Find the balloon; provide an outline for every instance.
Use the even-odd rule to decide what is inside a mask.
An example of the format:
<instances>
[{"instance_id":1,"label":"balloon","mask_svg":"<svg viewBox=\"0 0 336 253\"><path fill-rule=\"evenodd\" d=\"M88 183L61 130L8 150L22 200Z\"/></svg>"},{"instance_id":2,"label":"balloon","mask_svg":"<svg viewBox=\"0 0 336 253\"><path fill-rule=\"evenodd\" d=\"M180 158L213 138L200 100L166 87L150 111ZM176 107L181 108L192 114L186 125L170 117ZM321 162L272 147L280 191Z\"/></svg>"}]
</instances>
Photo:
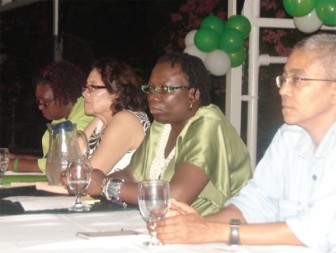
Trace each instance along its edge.
<instances>
[{"instance_id":1,"label":"balloon","mask_svg":"<svg viewBox=\"0 0 336 253\"><path fill-rule=\"evenodd\" d=\"M316 13L319 18L325 25L330 26L336 26L336 0L324 0L322 1L317 1L315 7Z\"/></svg>"},{"instance_id":2,"label":"balloon","mask_svg":"<svg viewBox=\"0 0 336 253\"><path fill-rule=\"evenodd\" d=\"M200 25L200 28L209 28L215 31L220 35L225 26L224 23L219 17L215 16L207 16L207 17L203 19Z\"/></svg>"},{"instance_id":3,"label":"balloon","mask_svg":"<svg viewBox=\"0 0 336 253\"><path fill-rule=\"evenodd\" d=\"M209 72L214 75L218 76L222 76L226 74L230 69L231 65L230 58L227 53L219 49L217 49L207 54L205 61L205 65Z\"/></svg>"},{"instance_id":4,"label":"balloon","mask_svg":"<svg viewBox=\"0 0 336 253\"><path fill-rule=\"evenodd\" d=\"M242 48L244 43L244 39L243 34L239 31L235 29L229 28L225 28L220 36L219 47L221 49L228 53L230 53L238 51Z\"/></svg>"},{"instance_id":5,"label":"balloon","mask_svg":"<svg viewBox=\"0 0 336 253\"><path fill-rule=\"evenodd\" d=\"M225 25L226 28L232 28L237 30L241 32L242 33L244 38L248 37L249 34L251 29L251 25L249 21L245 16L239 15L232 15L227 21Z\"/></svg>"},{"instance_id":6,"label":"balloon","mask_svg":"<svg viewBox=\"0 0 336 253\"><path fill-rule=\"evenodd\" d=\"M314 9L315 5L315 0L283 0L283 2L284 8L289 15L296 17L300 17L304 16L308 14ZM322 2L325 0L318 0Z\"/></svg>"},{"instance_id":7,"label":"balloon","mask_svg":"<svg viewBox=\"0 0 336 253\"><path fill-rule=\"evenodd\" d=\"M193 44L189 45L189 46L185 48L183 52L188 54L191 55L195 56L199 58L200 58L204 63L207 56L207 53L201 51Z\"/></svg>"},{"instance_id":8,"label":"balloon","mask_svg":"<svg viewBox=\"0 0 336 253\"><path fill-rule=\"evenodd\" d=\"M198 30L192 30L188 32L185 38L185 45L186 47L190 45L194 44L194 38L197 31Z\"/></svg>"},{"instance_id":9,"label":"balloon","mask_svg":"<svg viewBox=\"0 0 336 253\"><path fill-rule=\"evenodd\" d=\"M318 17L314 9L312 12L305 16L301 17L295 17L293 18L296 28L302 32L307 33L312 33L316 31L321 28L322 24L323 24Z\"/></svg>"},{"instance_id":10,"label":"balloon","mask_svg":"<svg viewBox=\"0 0 336 253\"><path fill-rule=\"evenodd\" d=\"M237 52L231 53L228 54L230 58L231 62L231 67L237 67L239 66L245 61L246 57L246 52L244 48L241 49L241 50Z\"/></svg>"},{"instance_id":11,"label":"balloon","mask_svg":"<svg viewBox=\"0 0 336 253\"><path fill-rule=\"evenodd\" d=\"M219 36L216 31L213 30L209 28L203 28L201 29L200 29L196 32L194 40L194 43L198 49L204 52L210 52L214 50L218 47L219 40Z\"/></svg>"}]
</instances>

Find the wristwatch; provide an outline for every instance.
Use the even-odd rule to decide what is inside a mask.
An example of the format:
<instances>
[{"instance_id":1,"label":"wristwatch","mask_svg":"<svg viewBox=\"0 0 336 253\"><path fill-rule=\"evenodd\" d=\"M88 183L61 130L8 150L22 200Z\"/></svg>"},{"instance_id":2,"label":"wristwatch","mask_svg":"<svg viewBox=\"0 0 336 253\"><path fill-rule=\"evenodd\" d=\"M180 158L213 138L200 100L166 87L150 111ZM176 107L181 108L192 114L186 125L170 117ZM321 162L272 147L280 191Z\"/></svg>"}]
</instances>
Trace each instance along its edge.
<instances>
[{"instance_id":1,"label":"wristwatch","mask_svg":"<svg viewBox=\"0 0 336 253\"><path fill-rule=\"evenodd\" d=\"M240 243L239 231L240 221L239 219L231 219L230 222L230 232L229 245L239 245Z\"/></svg>"},{"instance_id":2,"label":"wristwatch","mask_svg":"<svg viewBox=\"0 0 336 253\"><path fill-rule=\"evenodd\" d=\"M102 192L108 200L110 200L114 203L120 205L124 207L127 207L127 205L125 202L124 203L120 197L120 189L122 185L124 182L124 180L117 179L111 178L108 178L104 179L102 187Z\"/></svg>"}]
</instances>

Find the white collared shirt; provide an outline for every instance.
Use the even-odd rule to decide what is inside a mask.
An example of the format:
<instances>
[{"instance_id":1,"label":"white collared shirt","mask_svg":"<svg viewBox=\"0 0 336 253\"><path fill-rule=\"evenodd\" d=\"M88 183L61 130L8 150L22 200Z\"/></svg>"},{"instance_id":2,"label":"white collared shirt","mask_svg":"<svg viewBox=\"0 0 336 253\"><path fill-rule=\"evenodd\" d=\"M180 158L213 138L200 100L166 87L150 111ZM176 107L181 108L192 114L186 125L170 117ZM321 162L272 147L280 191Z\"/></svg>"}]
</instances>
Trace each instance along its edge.
<instances>
[{"instance_id":1,"label":"white collared shirt","mask_svg":"<svg viewBox=\"0 0 336 253\"><path fill-rule=\"evenodd\" d=\"M336 252L336 123L333 124L315 152L311 138L305 130L297 126L284 125L278 130L264 156L257 166L254 176L242 190L239 196L228 201L225 205L234 204L241 210L248 223L259 223L281 221L285 221L296 236L307 246L320 249L324 252Z\"/></svg>"}]
</instances>

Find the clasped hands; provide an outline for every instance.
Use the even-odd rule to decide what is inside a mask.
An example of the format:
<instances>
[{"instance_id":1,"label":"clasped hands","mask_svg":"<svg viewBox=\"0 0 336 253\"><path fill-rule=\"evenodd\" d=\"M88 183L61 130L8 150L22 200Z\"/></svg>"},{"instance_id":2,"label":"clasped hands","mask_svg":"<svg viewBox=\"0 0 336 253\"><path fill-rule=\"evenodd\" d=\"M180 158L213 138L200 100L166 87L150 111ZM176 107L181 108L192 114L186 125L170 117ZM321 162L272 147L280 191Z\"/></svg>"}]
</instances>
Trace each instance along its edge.
<instances>
[{"instance_id":1,"label":"clasped hands","mask_svg":"<svg viewBox=\"0 0 336 253\"><path fill-rule=\"evenodd\" d=\"M155 230L157 237L162 243L167 244L183 244L196 243L202 241L200 238L204 235L199 232L202 231L207 231L205 228L206 225L205 220L195 209L185 203L179 202L172 198L170 209L165 219L163 219L156 222L154 227L150 227L150 225L146 225L149 231Z\"/></svg>"}]
</instances>

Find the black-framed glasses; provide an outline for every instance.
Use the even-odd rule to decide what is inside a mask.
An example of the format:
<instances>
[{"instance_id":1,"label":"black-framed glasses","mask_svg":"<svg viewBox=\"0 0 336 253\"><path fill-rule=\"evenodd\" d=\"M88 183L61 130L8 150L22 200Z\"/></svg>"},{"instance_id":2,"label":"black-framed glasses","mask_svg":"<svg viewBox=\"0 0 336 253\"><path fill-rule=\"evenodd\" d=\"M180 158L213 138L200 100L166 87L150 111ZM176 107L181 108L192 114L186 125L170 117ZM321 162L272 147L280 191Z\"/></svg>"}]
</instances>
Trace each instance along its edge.
<instances>
[{"instance_id":1,"label":"black-framed glasses","mask_svg":"<svg viewBox=\"0 0 336 253\"><path fill-rule=\"evenodd\" d=\"M44 102L40 101L42 100L36 99L36 103L38 107L44 108L46 109L51 103L55 101L55 99L49 100L51 101Z\"/></svg>"},{"instance_id":2,"label":"black-framed glasses","mask_svg":"<svg viewBox=\"0 0 336 253\"><path fill-rule=\"evenodd\" d=\"M186 86L180 86L172 87L164 85L152 86L153 85L144 84L141 88L143 92L147 93L145 94L154 93L165 94L176 90L183 89L187 89L190 87Z\"/></svg>"},{"instance_id":3,"label":"black-framed glasses","mask_svg":"<svg viewBox=\"0 0 336 253\"><path fill-rule=\"evenodd\" d=\"M105 86L89 85L85 87L82 87L82 92L85 92L87 89L89 93L90 93L98 89L107 89L107 87Z\"/></svg>"},{"instance_id":4,"label":"black-framed glasses","mask_svg":"<svg viewBox=\"0 0 336 253\"><path fill-rule=\"evenodd\" d=\"M328 79L322 79L304 78L292 76L290 77L277 76L276 79L276 84L278 88L280 88L286 83L287 83L294 86L300 86L300 84L304 81L315 81L332 82L336 82L336 80Z\"/></svg>"}]
</instances>

